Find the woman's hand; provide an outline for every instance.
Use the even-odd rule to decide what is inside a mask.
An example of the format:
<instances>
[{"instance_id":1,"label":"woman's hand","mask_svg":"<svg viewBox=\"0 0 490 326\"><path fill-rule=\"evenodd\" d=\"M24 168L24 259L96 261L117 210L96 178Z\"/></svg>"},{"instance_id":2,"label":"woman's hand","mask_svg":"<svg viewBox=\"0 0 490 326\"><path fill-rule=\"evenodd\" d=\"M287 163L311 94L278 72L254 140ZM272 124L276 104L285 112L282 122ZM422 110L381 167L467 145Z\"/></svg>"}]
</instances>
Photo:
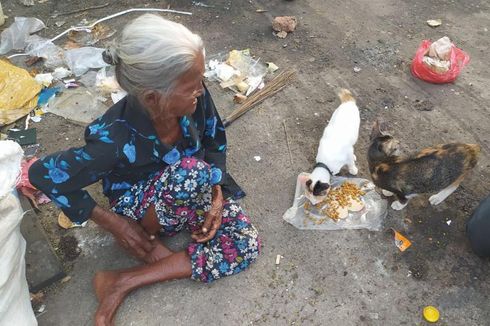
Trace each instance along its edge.
<instances>
[{"instance_id":1,"label":"woman's hand","mask_svg":"<svg viewBox=\"0 0 490 326\"><path fill-rule=\"evenodd\" d=\"M92 212L92 220L108 231L113 234L118 243L132 255L139 259L143 259L153 248L151 241L152 237L146 233L142 227L138 223L103 209L97 205Z\"/></svg>"},{"instance_id":2,"label":"woman's hand","mask_svg":"<svg viewBox=\"0 0 490 326\"><path fill-rule=\"evenodd\" d=\"M206 242L212 239L221 225L222 218L223 204L223 197L222 193L221 186L217 185L213 186L212 193L212 200L211 209L206 213L204 222L201 230L197 231L192 234L192 238L196 241L200 243Z\"/></svg>"}]
</instances>

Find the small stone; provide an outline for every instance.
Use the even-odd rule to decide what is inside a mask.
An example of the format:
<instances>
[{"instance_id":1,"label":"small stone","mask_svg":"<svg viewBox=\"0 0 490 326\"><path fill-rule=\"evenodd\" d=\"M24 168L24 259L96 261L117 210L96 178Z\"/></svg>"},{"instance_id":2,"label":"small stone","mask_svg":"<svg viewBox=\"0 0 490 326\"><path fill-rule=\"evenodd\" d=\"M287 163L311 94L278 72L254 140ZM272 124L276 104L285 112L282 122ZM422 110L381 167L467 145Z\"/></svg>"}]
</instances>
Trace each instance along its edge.
<instances>
[{"instance_id":1,"label":"small stone","mask_svg":"<svg viewBox=\"0 0 490 326\"><path fill-rule=\"evenodd\" d=\"M355 66L353 69L354 72L357 73L361 71L362 69L359 67Z\"/></svg>"},{"instance_id":2,"label":"small stone","mask_svg":"<svg viewBox=\"0 0 490 326\"><path fill-rule=\"evenodd\" d=\"M272 27L274 31L279 32L283 31L286 32L293 32L296 28L297 24L297 20L296 17L292 16L282 16L278 17L275 17L272 23Z\"/></svg>"},{"instance_id":3,"label":"small stone","mask_svg":"<svg viewBox=\"0 0 490 326\"><path fill-rule=\"evenodd\" d=\"M276 35L278 38L282 38L283 39L287 37L288 33L284 31L279 31L281 32L276 33Z\"/></svg>"}]
</instances>

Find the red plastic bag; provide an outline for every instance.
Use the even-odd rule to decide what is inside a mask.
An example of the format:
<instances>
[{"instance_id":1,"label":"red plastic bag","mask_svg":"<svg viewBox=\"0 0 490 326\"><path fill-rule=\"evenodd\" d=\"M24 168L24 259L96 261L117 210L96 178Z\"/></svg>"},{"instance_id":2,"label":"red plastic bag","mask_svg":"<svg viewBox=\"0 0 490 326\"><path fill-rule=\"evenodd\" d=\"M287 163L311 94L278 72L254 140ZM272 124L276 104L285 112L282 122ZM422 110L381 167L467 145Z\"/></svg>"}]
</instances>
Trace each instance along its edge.
<instances>
[{"instance_id":1,"label":"red plastic bag","mask_svg":"<svg viewBox=\"0 0 490 326\"><path fill-rule=\"evenodd\" d=\"M427 82L439 84L453 82L460 73L463 67L468 64L470 59L469 55L460 49L453 45L452 45L450 57L450 69L444 73L437 73L427 66L423 61L424 56L427 54L432 43L430 40L424 40L419 47L412 62L411 71L414 76Z\"/></svg>"}]
</instances>

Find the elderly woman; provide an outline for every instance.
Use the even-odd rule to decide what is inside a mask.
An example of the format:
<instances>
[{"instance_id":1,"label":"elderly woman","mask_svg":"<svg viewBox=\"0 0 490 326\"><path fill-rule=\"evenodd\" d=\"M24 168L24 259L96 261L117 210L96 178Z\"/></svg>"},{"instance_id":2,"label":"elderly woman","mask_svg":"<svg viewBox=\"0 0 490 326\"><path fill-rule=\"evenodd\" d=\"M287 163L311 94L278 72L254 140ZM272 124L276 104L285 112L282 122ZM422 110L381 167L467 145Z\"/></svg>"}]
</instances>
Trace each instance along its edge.
<instances>
[{"instance_id":1,"label":"elderly woman","mask_svg":"<svg viewBox=\"0 0 490 326\"><path fill-rule=\"evenodd\" d=\"M155 15L143 15L126 26L119 38L104 54L104 61L115 65L117 81L129 94L86 128L85 135L85 146L52 154L36 162L29 171L30 181L51 198L74 223L82 223L90 219L112 234L121 246L146 264L131 269L114 271L100 271L95 275L94 286L100 304L96 314L96 323L100 325L110 324L118 307L128 293L141 286L175 279L190 278L203 282L211 282L224 276L233 275L247 268L258 256L260 245L256 230L240 206L228 194L236 194L238 188L226 171L226 142L225 131L209 93L203 84L204 64L204 48L201 38L183 26ZM154 236L158 234L171 235L187 228L192 234L192 240L185 251L171 252ZM101 208L83 188L102 179L104 193L109 199L111 210Z\"/></svg>"}]
</instances>

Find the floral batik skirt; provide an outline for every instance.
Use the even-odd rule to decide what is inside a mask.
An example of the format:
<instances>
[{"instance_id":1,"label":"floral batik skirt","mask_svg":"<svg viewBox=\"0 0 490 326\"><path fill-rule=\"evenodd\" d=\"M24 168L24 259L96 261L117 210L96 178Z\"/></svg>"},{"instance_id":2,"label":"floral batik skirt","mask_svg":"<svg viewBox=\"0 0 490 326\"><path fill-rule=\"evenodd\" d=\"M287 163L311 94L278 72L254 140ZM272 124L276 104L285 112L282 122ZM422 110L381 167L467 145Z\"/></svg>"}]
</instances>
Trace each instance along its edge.
<instances>
[{"instance_id":1,"label":"floral batik skirt","mask_svg":"<svg viewBox=\"0 0 490 326\"><path fill-rule=\"evenodd\" d=\"M187 157L157 173L149 180L145 180L136 184L112 204L112 211L138 221L144 217L147 209L153 204L161 227L161 232L166 235L173 235L184 229L194 232L200 229L205 219L205 212L210 211L212 196L211 167L203 161L192 157ZM226 200L223 207L222 223L214 238L205 243L191 242L187 249L191 258L192 268L192 278L204 282L211 282L224 276L236 274L245 269L256 259L259 253L260 247L257 231L239 204L232 200Z\"/></svg>"}]
</instances>

